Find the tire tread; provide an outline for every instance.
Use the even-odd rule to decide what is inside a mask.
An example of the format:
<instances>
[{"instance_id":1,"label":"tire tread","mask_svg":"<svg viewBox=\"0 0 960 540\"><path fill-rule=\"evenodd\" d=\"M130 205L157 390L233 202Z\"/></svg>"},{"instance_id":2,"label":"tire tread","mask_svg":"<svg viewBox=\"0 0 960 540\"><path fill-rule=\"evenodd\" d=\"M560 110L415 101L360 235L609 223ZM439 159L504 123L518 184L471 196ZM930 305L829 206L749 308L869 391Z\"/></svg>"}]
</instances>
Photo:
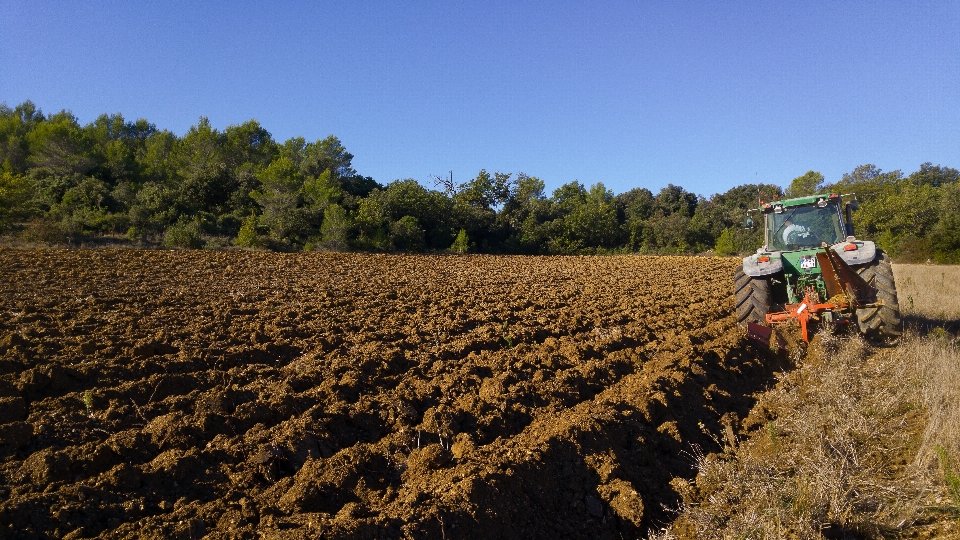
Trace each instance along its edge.
<instances>
[{"instance_id":1,"label":"tire tread","mask_svg":"<svg viewBox=\"0 0 960 540\"><path fill-rule=\"evenodd\" d=\"M754 278L745 274L741 266L735 271L734 290L736 305L736 312L738 324L744 325L748 322L764 323L771 304L771 293L769 280L761 278Z\"/></svg>"},{"instance_id":2,"label":"tire tread","mask_svg":"<svg viewBox=\"0 0 960 540\"><path fill-rule=\"evenodd\" d=\"M877 255L874 261L857 269L858 273L865 281L876 289L876 298L883 302L883 306L857 309L857 321L862 333L871 338L895 338L900 336L902 332L902 321L897 297L896 286L891 264L889 258L883 250L877 250Z\"/></svg>"}]
</instances>

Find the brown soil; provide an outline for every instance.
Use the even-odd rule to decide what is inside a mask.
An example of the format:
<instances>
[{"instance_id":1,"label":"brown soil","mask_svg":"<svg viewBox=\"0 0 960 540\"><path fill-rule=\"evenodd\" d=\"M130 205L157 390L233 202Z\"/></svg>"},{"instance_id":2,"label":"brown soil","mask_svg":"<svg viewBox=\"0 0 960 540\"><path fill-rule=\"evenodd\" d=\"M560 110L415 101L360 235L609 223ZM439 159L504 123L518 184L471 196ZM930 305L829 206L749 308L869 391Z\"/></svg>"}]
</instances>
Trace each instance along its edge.
<instances>
[{"instance_id":1,"label":"brown soil","mask_svg":"<svg viewBox=\"0 0 960 540\"><path fill-rule=\"evenodd\" d=\"M0 536L11 538L229 538L551 538L631 538L668 522L680 498L670 480L695 475L693 453L720 450L717 435L735 429L776 367L743 340L732 317L731 278L737 260L723 258L422 256L131 251L1 251L0 257Z\"/></svg>"}]
</instances>

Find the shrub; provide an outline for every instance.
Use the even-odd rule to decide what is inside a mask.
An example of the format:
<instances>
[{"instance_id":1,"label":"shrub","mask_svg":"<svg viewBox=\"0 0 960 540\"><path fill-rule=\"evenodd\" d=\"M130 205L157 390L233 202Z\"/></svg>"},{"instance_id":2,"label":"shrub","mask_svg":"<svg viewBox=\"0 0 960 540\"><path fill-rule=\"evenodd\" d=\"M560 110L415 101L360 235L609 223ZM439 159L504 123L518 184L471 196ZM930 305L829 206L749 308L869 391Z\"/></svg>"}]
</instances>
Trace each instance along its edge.
<instances>
[{"instance_id":1,"label":"shrub","mask_svg":"<svg viewBox=\"0 0 960 540\"><path fill-rule=\"evenodd\" d=\"M717 255L725 256L734 255L737 253L733 231L729 228L725 228L718 238L715 245L714 250Z\"/></svg>"},{"instance_id":2,"label":"shrub","mask_svg":"<svg viewBox=\"0 0 960 540\"><path fill-rule=\"evenodd\" d=\"M424 232L419 226L419 222L415 217L409 216L404 216L399 220L392 223L390 227L390 239L395 249L402 251L422 251L424 244Z\"/></svg>"},{"instance_id":3,"label":"shrub","mask_svg":"<svg viewBox=\"0 0 960 540\"><path fill-rule=\"evenodd\" d=\"M67 239L67 232L60 222L46 218L39 218L29 222L21 235L22 239L27 242L48 243L52 244L65 242Z\"/></svg>"},{"instance_id":4,"label":"shrub","mask_svg":"<svg viewBox=\"0 0 960 540\"><path fill-rule=\"evenodd\" d=\"M469 249L469 239L465 230L461 228L449 250L454 253L465 254Z\"/></svg>"},{"instance_id":5,"label":"shrub","mask_svg":"<svg viewBox=\"0 0 960 540\"><path fill-rule=\"evenodd\" d=\"M129 227L127 231L126 236L127 240L133 243L143 243L146 238L146 234L141 228L137 227Z\"/></svg>"},{"instance_id":6,"label":"shrub","mask_svg":"<svg viewBox=\"0 0 960 540\"><path fill-rule=\"evenodd\" d=\"M164 247L171 248L194 249L202 248L204 244L201 233L200 225L195 222L187 222L181 221L176 224L169 226L164 233L163 242Z\"/></svg>"},{"instance_id":7,"label":"shrub","mask_svg":"<svg viewBox=\"0 0 960 540\"><path fill-rule=\"evenodd\" d=\"M249 248L261 248L265 246L265 240L259 233L257 225L257 219L256 215L252 214L243 221L239 229L238 235L234 243L238 246Z\"/></svg>"},{"instance_id":8,"label":"shrub","mask_svg":"<svg viewBox=\"0 0 960 540\"><path fill-rule=\"evenodd\" d=\"M0 173L0 231L2 231L20 219L29 216L28 203L32 194L32 187L26 178L4 171Z\"/></svg>"},{"instance_id":9,"label":"shrub","mask_svg":"<svg viewBox=\"0 0 960 540\"><path fill-rule=\"evenodd\" d=\"M323 222L321 227L322 245L328 249L338 251L349 248L349 241L352 224L350 217L345 210L339 204L332 204L325 209Z\"/></svg>"}]
</instances>

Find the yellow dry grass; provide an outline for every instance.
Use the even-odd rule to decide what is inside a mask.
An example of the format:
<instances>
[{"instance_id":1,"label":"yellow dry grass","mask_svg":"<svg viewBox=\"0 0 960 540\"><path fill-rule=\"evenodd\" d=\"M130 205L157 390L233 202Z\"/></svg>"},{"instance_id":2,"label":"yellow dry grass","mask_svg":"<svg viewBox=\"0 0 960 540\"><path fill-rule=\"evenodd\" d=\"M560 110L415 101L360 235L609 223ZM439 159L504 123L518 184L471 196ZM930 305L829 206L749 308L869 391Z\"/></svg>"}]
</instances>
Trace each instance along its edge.
<instances>
[{"instance_id":1,"label":"yellow dry grass","mask_svg":"<svg viewBox=\"0 0 960 540\"><path fill-rule=\"evenodd\" d=\"M960 322L960 267L895 264L894 269L906 332L895 346L878 346L855 335L819 336L793 371L783 373L775 387L760 395L752 413L742 424L747 433L734 450L697 458L699 474L691 485L675 481L685 500L678 518L668 530L651 534L651 538L804 538L960 538L960 347L956 336Z\"/></svg>"},{"instance_id":2,"label":"yellow dry grass","mask_svg":"<svg viewBox=\"0 0 960 540\"><path fill-rule=\"evenodd\" d=\"M927 415L920 445L915 453L913 466L945 481L947 493L938 495L936 502L941 503L949 500L955 507L960 506L960 480L957 475L960 455L960 355L958 349L957 333L960 329L960 267L937 265L894 265L901 307L909 326L914 326L914 332L926 333L926 337L906 341L900 348L902 361L916 365L923 382L923 399Z\"/></svg>"},{"instance_id":3,"label":"yellow dry grass","mask_svg":"<svg viewBox=\"0 0 960 540\"><path fill-rule=\"evenodd\" d=\"M960 266L926 265L893 265L901 311L909 318L923 318L931 321L954 322L960 320Z\"/></svg>"}]
</instances>

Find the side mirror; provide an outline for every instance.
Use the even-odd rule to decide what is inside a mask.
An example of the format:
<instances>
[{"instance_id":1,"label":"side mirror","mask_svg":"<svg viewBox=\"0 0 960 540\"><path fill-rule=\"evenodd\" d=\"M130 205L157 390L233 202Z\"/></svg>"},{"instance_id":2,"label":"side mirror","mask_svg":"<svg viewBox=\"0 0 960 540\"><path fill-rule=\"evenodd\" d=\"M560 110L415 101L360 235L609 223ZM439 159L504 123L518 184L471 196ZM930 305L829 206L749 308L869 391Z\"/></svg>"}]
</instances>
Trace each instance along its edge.
<instances>
[{"instance_id":1,"label":"side mirror","mask_svg":"<svg viewBox=\"0 0 960 540\"><path fill-rule=\"evenodd\" d=\"M747 215L749 216L745 216L744 221L744 229L752 230L754 227L754 222L751 216Z\"/></svg>"},{"instance_id":2,"label":"side mirror","mask_svg":"<svg viewBox=\"0 0 960 540\"><path fill-rule=\"evenodd\" d=\"M858 200L855 198L848 202L847 201L847 205L850 209L854 211L858 210L859 206Z\"/></svg>"}]
</instances>

